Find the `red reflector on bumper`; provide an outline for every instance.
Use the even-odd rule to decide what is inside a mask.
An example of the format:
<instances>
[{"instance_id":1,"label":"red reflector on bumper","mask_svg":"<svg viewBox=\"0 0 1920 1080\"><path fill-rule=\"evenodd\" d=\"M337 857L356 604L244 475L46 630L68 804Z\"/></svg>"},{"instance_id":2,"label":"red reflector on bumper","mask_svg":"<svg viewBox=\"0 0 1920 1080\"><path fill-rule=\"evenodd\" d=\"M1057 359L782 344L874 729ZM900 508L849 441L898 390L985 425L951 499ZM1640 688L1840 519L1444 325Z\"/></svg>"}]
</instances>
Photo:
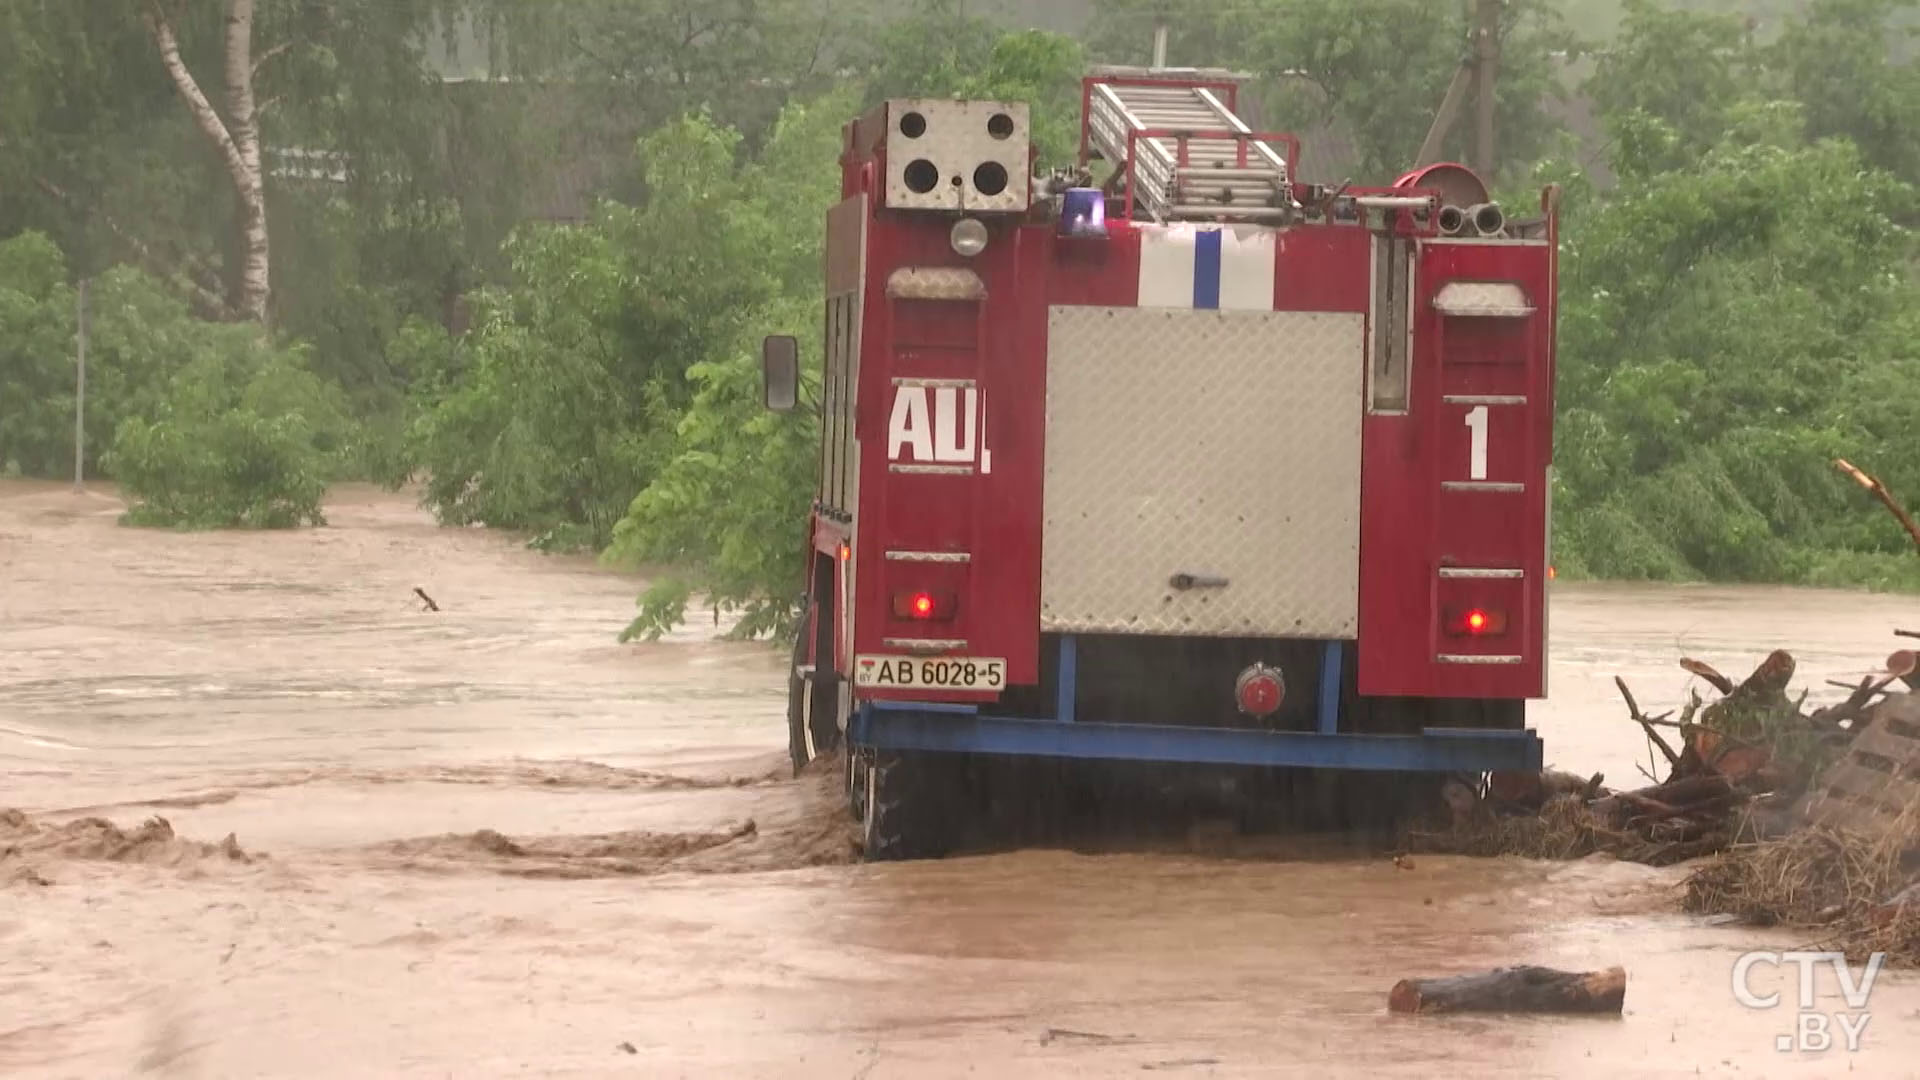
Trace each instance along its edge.
<instances>
[{"instance_id":1,"label":"red reflector on bumper","mask_svg":"<svg viewBox=\"0 0 1920 1080\"><path fill-rule=\"evenodd\" d=\"M1283 702L1285 694L1284 682L1279 671L1264 664L1256 663L1243 670L1236 680L1235 691L1236 703L1241 712L1258 717L1265 717L1277 711Z\"/></svg>"}]
</instances>

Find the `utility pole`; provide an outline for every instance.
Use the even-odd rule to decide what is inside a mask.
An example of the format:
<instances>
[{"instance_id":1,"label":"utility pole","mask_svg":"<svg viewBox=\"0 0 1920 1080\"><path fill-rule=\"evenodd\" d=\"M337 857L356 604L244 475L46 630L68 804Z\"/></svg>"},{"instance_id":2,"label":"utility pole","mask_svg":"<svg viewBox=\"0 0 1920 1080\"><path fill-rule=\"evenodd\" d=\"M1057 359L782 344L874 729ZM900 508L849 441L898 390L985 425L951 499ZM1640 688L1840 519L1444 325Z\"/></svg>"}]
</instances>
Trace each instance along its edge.
<instances>
[{"instance_id":1,"label":"utility pole","mask_svg":"<svg viewBox=\"0 0 1920 1080\"><path fill-rule=\"evenodd\" d=\"M1163 19L1155 26L1153 49L1152 68L1159 69L1166 67L1168 36L1169 30L1167 22Z\"/></svg>"},{"instance_id":2,"label":"utility pole","mask_svg":"<svg viewBox=\"0 0 1920 1080\"><path fill-rule=\"evenodd\" d=\"M1474 22L1474 50L1476 61L1477 120L1475 167L1490 184L1496 172L1495 117L1495 86L1500 56L1500 42L1499 29L1502 0L1477 0Z\"/></svg>"},{"instance_id":3,"label":"utility pole","mask_svg":"<svg viewBox=\"0 0 1920 1080\"><path fill-rule=\"evenodd\" d=\"M1472 0L1472 14L1467 53L1449 86L1432 124L1416 155L1414 166L1421 167L1438 162L1443 145L1463 106L1470 89L1475 93L1476 127L1473 161L1475 169L1490 180L1496 164L1495 119L1495 88L1500 49L1499 22L1503 0Z\"/></svg>"},{"instance_id":4,"label":"utility pole","mask_svg":"<svg viewBox=\"0 0 1920 1080\"><path fill-rule=\"evenodd\" d=\"M78 282L77 297L77 375L74 426L75 451L74 474L74 491L79 492L84 491L84 422L88 320L88 281L83 278Z\"/></svg>"}]
</instances>

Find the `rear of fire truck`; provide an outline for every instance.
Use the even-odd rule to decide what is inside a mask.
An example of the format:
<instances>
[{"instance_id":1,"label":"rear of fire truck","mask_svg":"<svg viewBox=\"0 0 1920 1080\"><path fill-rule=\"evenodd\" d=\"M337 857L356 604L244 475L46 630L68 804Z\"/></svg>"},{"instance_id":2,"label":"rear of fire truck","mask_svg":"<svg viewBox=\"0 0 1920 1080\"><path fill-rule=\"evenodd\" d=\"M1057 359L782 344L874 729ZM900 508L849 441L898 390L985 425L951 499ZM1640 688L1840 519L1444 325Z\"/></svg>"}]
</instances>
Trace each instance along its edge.
<instances>
[{"instance_id":1,"label":"rear of fire truck","mask_svg":"<svg viewBox=\"0 0 1920 1080\"><path fill-rule=\"evenodd\" d=\"M807 538L807 605L795 646L789 717L796 765L844 745L850 803L865 825L870 858L938 854L952 835L954 787L966 763L1018 757L1366 773L1399 779L1539 767L1542 745L1524 723L1526 701L1543 695L1556 267L1553 192L1529 215L1506 215L1468 169L1440 164L1376 189L1303 183L1293 136L1252 130L1239 116L1232 74L1194 69L1103 69L1085 80L1079 163L1042 174L1030 148L1026 105L988 101L890 100L845 127L842 200L827 211L820 481ZM793 407L796 343L775 337L765 351L770 406Z\"/></svg>"}]
</instances>

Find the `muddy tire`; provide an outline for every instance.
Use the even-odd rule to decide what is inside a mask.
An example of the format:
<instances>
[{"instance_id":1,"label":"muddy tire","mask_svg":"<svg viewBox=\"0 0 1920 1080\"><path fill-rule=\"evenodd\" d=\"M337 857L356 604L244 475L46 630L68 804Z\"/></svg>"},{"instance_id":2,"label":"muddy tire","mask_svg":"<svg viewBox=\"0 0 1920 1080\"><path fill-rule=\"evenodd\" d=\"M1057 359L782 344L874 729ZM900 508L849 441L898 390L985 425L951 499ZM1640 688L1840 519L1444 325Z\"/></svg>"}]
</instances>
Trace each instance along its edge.
<instances>
[{"instance_id":1,"label":"muddy tire","mask_svg":"<svg viewBox=\"0 0 1920 1080\"><path fill-rule=\"evenodd\" d=\"M863 843L866 860L879 861L937 858L951 851L955 809L953 795L958 760L949 755L873 750L864 769L864 796L858 800L863 814Z\"/></svg>"}]
</instances>

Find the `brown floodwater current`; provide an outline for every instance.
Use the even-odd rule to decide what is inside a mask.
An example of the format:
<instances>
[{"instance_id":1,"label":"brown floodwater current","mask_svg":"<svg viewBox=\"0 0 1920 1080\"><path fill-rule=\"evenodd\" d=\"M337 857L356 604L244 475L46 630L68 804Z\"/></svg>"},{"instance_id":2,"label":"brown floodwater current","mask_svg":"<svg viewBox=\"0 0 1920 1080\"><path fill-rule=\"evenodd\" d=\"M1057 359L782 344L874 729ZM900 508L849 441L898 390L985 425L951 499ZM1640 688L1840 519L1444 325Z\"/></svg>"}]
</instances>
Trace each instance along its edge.
<instances>
[{"instance_id":1,"label":"brown floodwater current","mask_svg":"<svg viewBox=\"0 0 1920 1080\"><path fill-rule=\"evenodd\" d=\"M112 491L0 481L0 1076L1118 1076L1920 1076L1920 978L1883 973L1860 1049L1784 1053L1775 1040L1795 1027L1792 969L1756 971L1755 990L1786 989L1780 1008L1744 1008L1731 991L1739 953L1806 944L1796 933L1717 925L1676 911L1680 869L1419 856L1411 868L1323 837L1276 845L1160 843L970 855L931 863L858 865L833 775L789 776L784 762L784 658L763 644L727 643L705 618L655 644L617 644L638 585L587 561L538 555L495 533L436 527L408 496L347 487L330 500L327 528L279 534L193 534L120 528ZM1689 678L1673 661L1692 654L1739 675L1775 646L1792 649L1817 700L1887 655L1890 628L1920 623L1915 599L1796 590L1555 586L1550 699L1531 713L1553 764L1630 785L1650 762L1611 685L1622 674L1649 708L1681 703ZM1397 1017L1384 1010L1394 980L1516 963L1630 971L1621 1018ZM1819 985L1821 1010L1846 1008L1830 977Z\"/></svg>"}]
</instances>

